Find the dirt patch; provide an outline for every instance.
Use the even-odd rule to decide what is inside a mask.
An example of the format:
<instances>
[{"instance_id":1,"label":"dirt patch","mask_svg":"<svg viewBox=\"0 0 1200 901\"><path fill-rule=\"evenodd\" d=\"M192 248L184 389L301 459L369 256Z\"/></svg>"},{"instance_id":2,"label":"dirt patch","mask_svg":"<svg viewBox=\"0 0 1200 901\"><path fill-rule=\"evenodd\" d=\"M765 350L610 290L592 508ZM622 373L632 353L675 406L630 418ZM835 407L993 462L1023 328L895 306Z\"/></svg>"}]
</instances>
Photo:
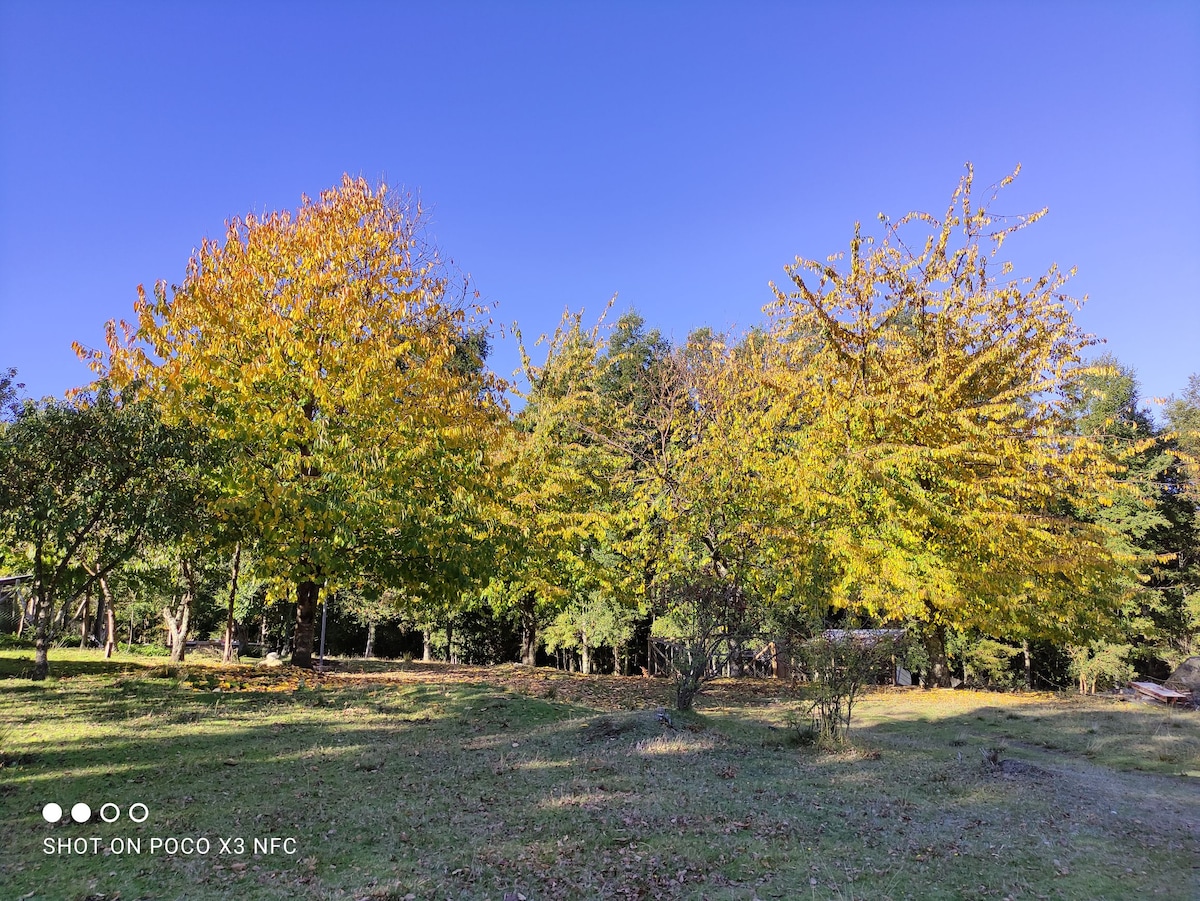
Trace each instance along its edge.
<instances>
[{"instance_id":1,"label":"dirt patch","mask_svg":"<svg viewBox=\"0 0 1200 901\"><path fill-rule=\"evenodd\" d=\"M629 719L618 719L611 717L600 717L586 724L581 730L581 737L583 741L590 743L615 739L623 734L637 729L637 724Z\"/></svg>"},{"instance_id":2,"label":"dirt patch","mask_svg":"<svg viewBox=\"0 0 1200 901\"><path fill-rule=\"evenodd\" d=\"M1033 780L1044 780L1053 777L1050 772L1042 768L1024 761L1013 759L1003 759L993 771L1006 778L1021 778Z\"/></svg>"}]
</instances>

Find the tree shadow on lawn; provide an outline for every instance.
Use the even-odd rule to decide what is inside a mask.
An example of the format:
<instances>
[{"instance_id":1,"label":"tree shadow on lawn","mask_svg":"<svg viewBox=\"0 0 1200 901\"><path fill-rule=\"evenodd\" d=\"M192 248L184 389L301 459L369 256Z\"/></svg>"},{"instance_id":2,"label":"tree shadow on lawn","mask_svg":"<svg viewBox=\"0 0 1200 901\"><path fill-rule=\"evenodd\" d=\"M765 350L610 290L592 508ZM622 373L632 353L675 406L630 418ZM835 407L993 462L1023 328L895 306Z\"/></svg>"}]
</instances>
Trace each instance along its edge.
<instances>
[{"instance_id":1,"label":"tree shadow on lawn","mask_svg":"<svg viewBox=\"0 0 1200 901\"><path fill-rule=\"evenodd\" d=\"M158 658L106 660L97 652L94 659L59 659L51 650L50 657L51 672L48 681L86 676L111 676L114 672L129 671L145 672L162 667L166 660ZM0 655L0 680L17 679L29 679L33 673L34 661L32 652L7 652Z\"/></svg>"}]
</instances>

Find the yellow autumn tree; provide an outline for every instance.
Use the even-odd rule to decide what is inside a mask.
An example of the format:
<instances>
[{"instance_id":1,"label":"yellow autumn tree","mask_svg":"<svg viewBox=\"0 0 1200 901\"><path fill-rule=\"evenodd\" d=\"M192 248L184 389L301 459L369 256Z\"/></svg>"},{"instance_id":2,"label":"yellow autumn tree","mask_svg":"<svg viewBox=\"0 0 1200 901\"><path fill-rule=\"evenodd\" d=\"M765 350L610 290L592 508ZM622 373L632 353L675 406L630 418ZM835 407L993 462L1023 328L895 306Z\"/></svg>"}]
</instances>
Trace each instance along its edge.
<instances>
[{"instance_id":1,"label":"yellow autumn tree","mask_svg":"<svg viewBox=\"0 0 1200 901\"><path fill-rule=\"evenodd\" d=\"M438 254L422 240L421 210L400 196L346 176L340 186L303 200L296 211L232 219L223 241L206 240L188 265L185 281L169 290L160 282L150 297L139 287L135 324L109 322L105 351L76 350L119 385L137 381L160 397L168 417L197 424L226 448L227 463L211 474L221 497L219 514L248 521L265 574L296 586L295 664L310 665L315 614L321 585L370 575L412 591L455 593L478 579L479 559L486 549L490 471L486 455L502 418L498 387L483 368L469 328L466 296L453 296Z\"/></svg>"},{"instance_id":2,"label":"yellow autumn tree","mask_svg":"<svg viewBox=\"0 0 1200 901\"><path fill-rule=\"evenodd\" d=\"M787 489L791 515L820 536L821 565L828 572L826 604L883 619L923 623L937 681L945 683L945 629L977 628L987 634L1072 641L1101 629L1120 599L1120 572L1129 564L1110 552L1104 528L1087 517L1123 489L1116 478L1120 467L1093 438L1072 434L1066 390L1084 365L1082 354L1094 341L1075 325L1064 285L1070 274L1054 268L1037 278L1018 278L997 257L1006 239L1045 213L1012 219L997 217L973 197L973 170L969 166L943 218L913 212L894 222L881 215L885 236L877 243L856 227L848 259L836 255L824 263L800 258L787 269L792 289L776 290L772 328L774 360L760 380L773 397L760 429L774 436L780 450L767 482Z\"/></svg>"}]
</instances>

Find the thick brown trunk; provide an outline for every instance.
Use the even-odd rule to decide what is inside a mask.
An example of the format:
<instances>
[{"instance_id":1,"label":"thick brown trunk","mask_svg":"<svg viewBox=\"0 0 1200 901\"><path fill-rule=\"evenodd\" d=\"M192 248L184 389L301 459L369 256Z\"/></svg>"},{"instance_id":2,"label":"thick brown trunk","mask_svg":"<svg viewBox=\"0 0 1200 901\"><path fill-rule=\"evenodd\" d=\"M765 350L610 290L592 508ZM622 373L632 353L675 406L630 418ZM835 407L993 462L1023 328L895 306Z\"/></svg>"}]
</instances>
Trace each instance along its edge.
<instances>
[{"instance_id":1,"label":"thick brown trunk","mask_svg":"<svg viewBox=\"0 0 1200 901\"><path fill-rule=\"evenodd\" d=\"M311 669L315 634L315 624L317 605L320 587L313 581L306 581L297 584L296 616L292 664L296 666Z\"/></svg>"},{"instance_id":2,"label":"thick brown trunk","mask_svg":"<svg viewBox=\"0 0 1200 901\"><path fill-rule=\"evenodd\" d=\"M364 651L364 658L372 658L375 638L375 624L373 621L368 623L368 631L365 650Z\"/></svg>"},{"instance_id":3,"label":"thick brown trunk","mask_svg":"<svg viewBox=\"0 0 1200 901\"><path fill-rule=\"evenodd\" d=\"M223 662L228 664L233 662L235 657L234 646L235 624L234 610L240 566L240 542L236 545L231 570L231 583L227 606L227 615L224 639Z\"/></svg>"},{"instance_id":4,"label":"thick brown trunk","mask_svg":"<svg viewBox=\"0 0 1200 901\"><path fill-rule=\"evenodd\" d=\"M162 615L167 629L171 662L178 663L183 661L186 655L187 636L190 623L190 599L185 591L175 610L168 607L162 608Z\"/></svg>"},{"instance_id":5,"label":"thick brown trunk","mask_svg":"<svg viewBox=\"0 0 1200 901\"><path fill-rule=\"evenodd\" d=\"M521 655L522 664L535 667L538 643L538 633L534 598L532 593L522 600L521 615L522 634Z\"/></svg>"},{"instance_id":6,"label":"thick brown trunk","mask_svg":"<svg viewBox=\"0 0 1200 901\"><path fill-rule=\"evenodd\" d=\"M950 674L947 662L945 640L945 625L938 624L926 629L926 646L930 664L930 671L929 676L926 680L926 687L951 687Z\"/></svg>"},{"instance_id":7,"label":"thick brown trunk","mask_svg":"<svg viewBox=\"0 0 1200 901\"><path fill-rule=\"evenodd\" d=\"M297 594L295 628L293 637L291 662L295 666L309 669L313 667L313 653L315 637L315 625L320 586L311 579L297 583ZM301 458L300 469L304 478L316 478L319 474L319 468L310 460L311 450L308 444L302 442L299 449ZM309 397L303 408L306 419L310 422L316 421L316 399Z\"/></svg>"},{"instance_id":8,"label":"thick brown trunk","mask_svg":"<svg viewBox=\"0 0 1200 901\"><path fill-rule=\"evenodd\" d=\"M538 631L532 627L521 632L521 662L528 666L538 666Z\"/></svg>"},{"instance_id":9,"label":"thick brown trunk","mask_svg":"<svg viewBox=\"0 0 1200 901\"><path fill-rule=\"evenodd\" d=\"M429 662L433 661L432 637L430 629L423 629L423 662Z\"/></svg>"}]
</instances>

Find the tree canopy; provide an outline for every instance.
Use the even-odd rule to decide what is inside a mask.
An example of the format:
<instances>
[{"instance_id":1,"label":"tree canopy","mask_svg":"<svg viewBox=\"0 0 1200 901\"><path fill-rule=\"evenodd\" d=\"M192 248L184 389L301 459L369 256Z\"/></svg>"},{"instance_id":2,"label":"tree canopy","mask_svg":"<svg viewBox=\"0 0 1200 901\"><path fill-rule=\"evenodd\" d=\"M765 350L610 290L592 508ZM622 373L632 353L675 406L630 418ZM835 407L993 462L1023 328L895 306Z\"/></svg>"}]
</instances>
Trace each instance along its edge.
<instances>
[{"instance_id":1,"label":"tree canopy","mask_svg":"<svg viewBox=\"0 0 1200 901\"><path fill-rule=\"evenodd\" d=\"M165 426L152 402L128 403L102 382L92 393L79 395L72 401L26 401L11 422L0 423L0 533L24 551L31 564L36 597L34 678L44 679L48 673L49 621L57 604L69 604L146 545L178 533L194 508L193 447L185 430Z\"/></svg>"},{"instance_id":2,"label":"tree canopy","mask_svg":"<svg viewBox=\"0 0 1200 901\"><path fill-rule=\"evenodd\" d=\"M387 190L346 176L340 186L304 200L296 211L232 219L223 242L207 239L189 263L183 285L138 293L136 325L109 323L107 351L87 353L96 369L120 384L140 383L160 400L168 418L192 423L233 447L228 464L214 472L221 516L245 519L254 536L261 571L297 586L296 662L310 661L319 586L368 573L387 583L436 591L468 584L486 532L487 460L501 413L493 380L479 365L463 365L473 352L466 296L453 296L444 265L421 235L421 210Z\"/></svg>"},{"instance_id":3,"label":"tree canopy","mask_svg":"<svg viewBox=\"0 0 1200 901\"><path fill-rule=\"evenodd\" d=\"M943 218L913 212L894 222L881 215L885 236L877 243L856 227L845 266L799 258L787 268L792 290L777 289L772 328L774 358L765 377L774 396L767 427L778 436L780 452L772 481L787 487L821 532L821 563L834 573L828 603L886 619L914 619L935 629L976 627L990 634L1068 638L1099 629L1118 604L1123 563L1111 550L1103 524L1079 517L1111 503L1120 490L1118 467L1094 438L1072 430L1067 389L1083 366L1083 351L1095 341L1076 326L1064 287L1069 275L1053 266L1041 276L1019 278L997 257L1006 239L1038 219L1041 213L1006 221L974 198L973 172L968 168Z\"/></svg>"},{"instance_id":4,"label":"tree canopy","mask_svg":"<svg viewBox=\"0 0 1200 901\"><path fill-rule=\"evenodd\" d=\"M1091 654L1103 642L1137 642L1145 661L1167 659L1194 646L1198 377L1166 405L1167 432L1137 407L1136 378L1113 358L1088 359L1099 340L1080 331L1060 268L1023 277L1003 255L1007 242L1044 215L1001 217L990 210L1015 173L980 200L969 165L944 213L883 217L876 236L856 224L848 252L819 261L797 256L760 325L740 335L697 329L679 343L667 339L634 310L589 329L569 314L546 343L546 362L535 366L521 345L529 390L514 415L485 363L491 339L482 306L426 239L421 208L386 188L352 178L289 211L231 219L221 240L204 240L179 285L139 289L133 322L109 322L103 350L78 349L108 386L73 404L19 404L14 372L0 371L0 421L11 475L3 503L11 537L22 500L11 486L37 482L36 460L51 455L36 433L71 429L91 415L122 423L151 416L163 447L138 457L139 436L111 433L129 449L79 451L88 497L120 493L101 478L105 465L131 454L191 497L192 513L159 530L152 495L128 502L146 517L144 536L115 514L83 538L91 574L131 539L212 605L212 585L232 575L225 602L227 645L234 633L239 563L244 549L257 599L295 597L294 663L310 665L319 595L339 590L358 598L365 627L394 618L423 632L428 656L436 628L476 658L515 649L532 665L541 646L579 652L586 670L599 642L627 672L637 635L673 641L686 661L682 699L711 674L714 649L740 660L744 640L832 626L907 625L921 632L934 681L946 682L948 652L963 662L969 642L990 642L995 669L1036 640ZM44 553L52 594L73 590L57 551ZM164 616L177 644L186 638L187 603ZM42 543L61 550L76 540L63 534ZM482 641L471 628L510 630Z\"/></svg>"}]
</instances>

